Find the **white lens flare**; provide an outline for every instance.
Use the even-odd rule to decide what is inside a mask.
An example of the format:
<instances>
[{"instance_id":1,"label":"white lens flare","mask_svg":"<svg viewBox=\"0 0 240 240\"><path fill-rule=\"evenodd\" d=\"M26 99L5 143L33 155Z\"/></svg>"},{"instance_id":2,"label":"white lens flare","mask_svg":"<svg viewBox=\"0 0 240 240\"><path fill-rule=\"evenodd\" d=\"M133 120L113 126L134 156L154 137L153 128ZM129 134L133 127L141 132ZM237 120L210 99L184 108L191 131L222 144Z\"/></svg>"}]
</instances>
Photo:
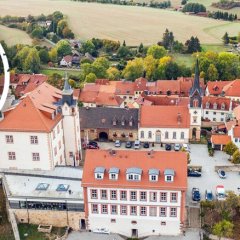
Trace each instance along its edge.
<instances>
[{"instance_id":1,"label":"white lens flare","mask_svg":"<svg viewBox=\"0 0 240 240\"><path fill-rule=\"evenodd\" d=\"M2 60L4 71L4 86L2 94L0 100L0 111L1 111L4 105L7 98L9 88L10 84L10 76L9 65L7 57L3 48L1 44L0 45L0 55Z\"/></svg>"}]
</instances>

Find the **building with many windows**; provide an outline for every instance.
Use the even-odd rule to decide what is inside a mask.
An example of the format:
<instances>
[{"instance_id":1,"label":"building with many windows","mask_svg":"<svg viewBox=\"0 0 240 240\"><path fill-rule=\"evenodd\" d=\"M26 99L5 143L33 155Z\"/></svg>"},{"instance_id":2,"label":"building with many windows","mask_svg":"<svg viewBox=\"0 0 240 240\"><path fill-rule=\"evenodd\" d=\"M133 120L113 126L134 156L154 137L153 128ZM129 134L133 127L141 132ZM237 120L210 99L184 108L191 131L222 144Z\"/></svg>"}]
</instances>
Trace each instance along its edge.
<instances>
[{"instance_id":1,"label":"building with many windows","mask_svg":"<svg viewBox=\"0 0 240 240\"><path fill-rule=\"evenodd\" d=\"M79 113L77 103L73 98L73 93L66 78L64 90L61 91L50 85L44 82L31 92L23 96L20 100L18 105L1 114L0 121L0 168L15 169L50 170L59 165L69 165L74 166L79 165L80 151L81 147L79 117Z\"/></svg>"},{"instance_id":2,"label":"building with many windows","mask_svg":"<svg viewBox=\"0 0 240 240\"><path fill-rule=\"evenodd\" d=\"M109 231L131 237L142 237L150 235L177 235L181 233L181 227L184 222L185 216L185 201L187 185L187 155L183 152L144 151L106 150L87 150L82 182L84 193L84 199L87 229L92 231L97 228L108 228Z\"/></svg>"}]
</instances>

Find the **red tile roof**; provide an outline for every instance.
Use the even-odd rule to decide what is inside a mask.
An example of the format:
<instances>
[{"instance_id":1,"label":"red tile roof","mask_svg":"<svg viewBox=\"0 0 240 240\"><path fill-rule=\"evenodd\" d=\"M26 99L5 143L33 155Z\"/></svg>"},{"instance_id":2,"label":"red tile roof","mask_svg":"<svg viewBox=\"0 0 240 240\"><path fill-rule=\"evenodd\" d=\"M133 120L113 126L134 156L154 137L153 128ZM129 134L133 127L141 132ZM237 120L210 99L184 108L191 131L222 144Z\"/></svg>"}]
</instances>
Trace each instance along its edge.
<instances>
[{"instance_id":1,"label":"red tile roof","mask_svg":"<svg viewBox=\"0 0 240 240\"><path fill-rule=\"evenodd\" d=\"M233 81L216 81L214 82L208 81L207 85L207 89L208 89L210 95L218 95L222 93L224 86L225 86L232 82Z\"/></svg>"},{"instance_id":2,"label":"red tile roof","mask_svg":"<svg viewBox=\"0 0 240 240\"><path fill-rule=\"evenodd\" d=\"M186 153L182 152L177 152L155 151L150 155L148 155L149 152L145 151L117 150L115 155L111 155L108 150L87 150L86 155L83 173L82 186L108 187L119 188L135 188L170 189L187 189L187 157ZM142 169L141 181L130 181L126 180L126 170L133 167L137 167ZM160 173L158 182L150 182L148 172L152 168L160 169ZM114 167L119 168L120 171L118 180L115 181L109 180L108 174L108 170ZM164 180L164 169L173 169L175 173L174 181L170 183ZM96 167L102 167L106 168L103 180L99 180L95 179L94 171Z\"/></svg>"},{"instance_id":3,"label":"red tile roof","mask_svg":"<svg viewBox=\"0 0 240 240\"><path fill-rule=\"evenodd\" d=\"M230 110L230 106L231 100L228 98L223 97L209 96L204 96L202 101L203 109L214 109L214 104L217 104L217 106L216 110L224 110L228 111ZM222 106L225 106L225 109L222 109ZM209 107L207 107L207 104L209 104Z\"/></svg>"},{"instance_id":4,"label":"red tile roof","mask_svg":"<svg viewBox=\"0 0 240 240\"><path fill-rule=\"evenodd\" d=\"M227 135L223 135L217 134L219 135L212 135L211 138L211 142L216 145L225 145L231 141L231 137Z\"/></svg>"},{"instance_id":5,"label":"red tile roof","mask_svg":"<svg viewBox=\"0 0 240 240\"><path fill-rule=\"evenodd\" d=\"M238 80L231 81L228 85L226 85L223 87L223 91L226 97L227 96L232 97L237 96L235 97L240 97L240 79L236 79Z\"/></svg>"},{"instance_id":6,"label":"red tile roof","mask_svg":"<svg viewBox=\"0 0 240 240\"><path fill-rule=\"evenodd\" d=\"M141 110L140 111L140 127L144 127L173 128L189 128L190 126L190 116L189 112L188 107L184 106L170 106L172 107L166 106L142 106Z\"/></svg>"},{"instance_id":7,"label":"red tile roof","mask_svg":"<svg viewBox=\"0 0 240 240\"><path fill-rule=\"evenodd\" d=\"M233 137L236 138L240 138L240 126L235 126L233 130Z\"/></svg>"}]
</instances>

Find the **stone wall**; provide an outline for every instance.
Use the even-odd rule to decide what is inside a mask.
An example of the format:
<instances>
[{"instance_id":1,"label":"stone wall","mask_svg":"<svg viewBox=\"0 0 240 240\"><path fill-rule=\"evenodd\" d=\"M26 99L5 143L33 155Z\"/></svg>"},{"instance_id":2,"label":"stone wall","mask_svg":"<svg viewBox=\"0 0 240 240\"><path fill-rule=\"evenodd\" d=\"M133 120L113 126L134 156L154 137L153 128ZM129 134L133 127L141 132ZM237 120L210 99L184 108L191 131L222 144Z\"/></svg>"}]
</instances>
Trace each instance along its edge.
<instances>
[{"instance_id":1,"label":"stone wall","mask_svg":"<svg viewBox=\"0 0 240 240\"><path fill-rule=\"evenodd\" d=\"M68 226L72 228L74 229L72 230L80 230L80 225L81 219L85 219L85 213L83 212L78 212L68 211L70 212L63 211L37 210L17 209L13 209L15 215L18 222L27 223L38 225L40 224L47 225L52 225L56 227L63 227Z\"/></svg>"}]
</instances>

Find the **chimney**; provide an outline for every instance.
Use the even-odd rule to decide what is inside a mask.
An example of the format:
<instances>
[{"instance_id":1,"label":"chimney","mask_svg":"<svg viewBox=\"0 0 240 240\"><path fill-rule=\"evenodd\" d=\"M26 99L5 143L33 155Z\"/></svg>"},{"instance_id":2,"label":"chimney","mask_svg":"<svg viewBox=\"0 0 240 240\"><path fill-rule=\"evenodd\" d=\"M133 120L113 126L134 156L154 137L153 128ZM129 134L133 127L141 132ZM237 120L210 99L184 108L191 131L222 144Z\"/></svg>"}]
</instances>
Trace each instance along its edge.
<instances>
[{"instance_id":1,"label":"chimney","mask_svg":"<svg viewBox=\"0 0 240 240\"><path fill-rule=\"evenodd\" d=\"M182 121L181 113L178 113L177 119L178 125L180 125Z\"/></svg>"}]
</instances>

